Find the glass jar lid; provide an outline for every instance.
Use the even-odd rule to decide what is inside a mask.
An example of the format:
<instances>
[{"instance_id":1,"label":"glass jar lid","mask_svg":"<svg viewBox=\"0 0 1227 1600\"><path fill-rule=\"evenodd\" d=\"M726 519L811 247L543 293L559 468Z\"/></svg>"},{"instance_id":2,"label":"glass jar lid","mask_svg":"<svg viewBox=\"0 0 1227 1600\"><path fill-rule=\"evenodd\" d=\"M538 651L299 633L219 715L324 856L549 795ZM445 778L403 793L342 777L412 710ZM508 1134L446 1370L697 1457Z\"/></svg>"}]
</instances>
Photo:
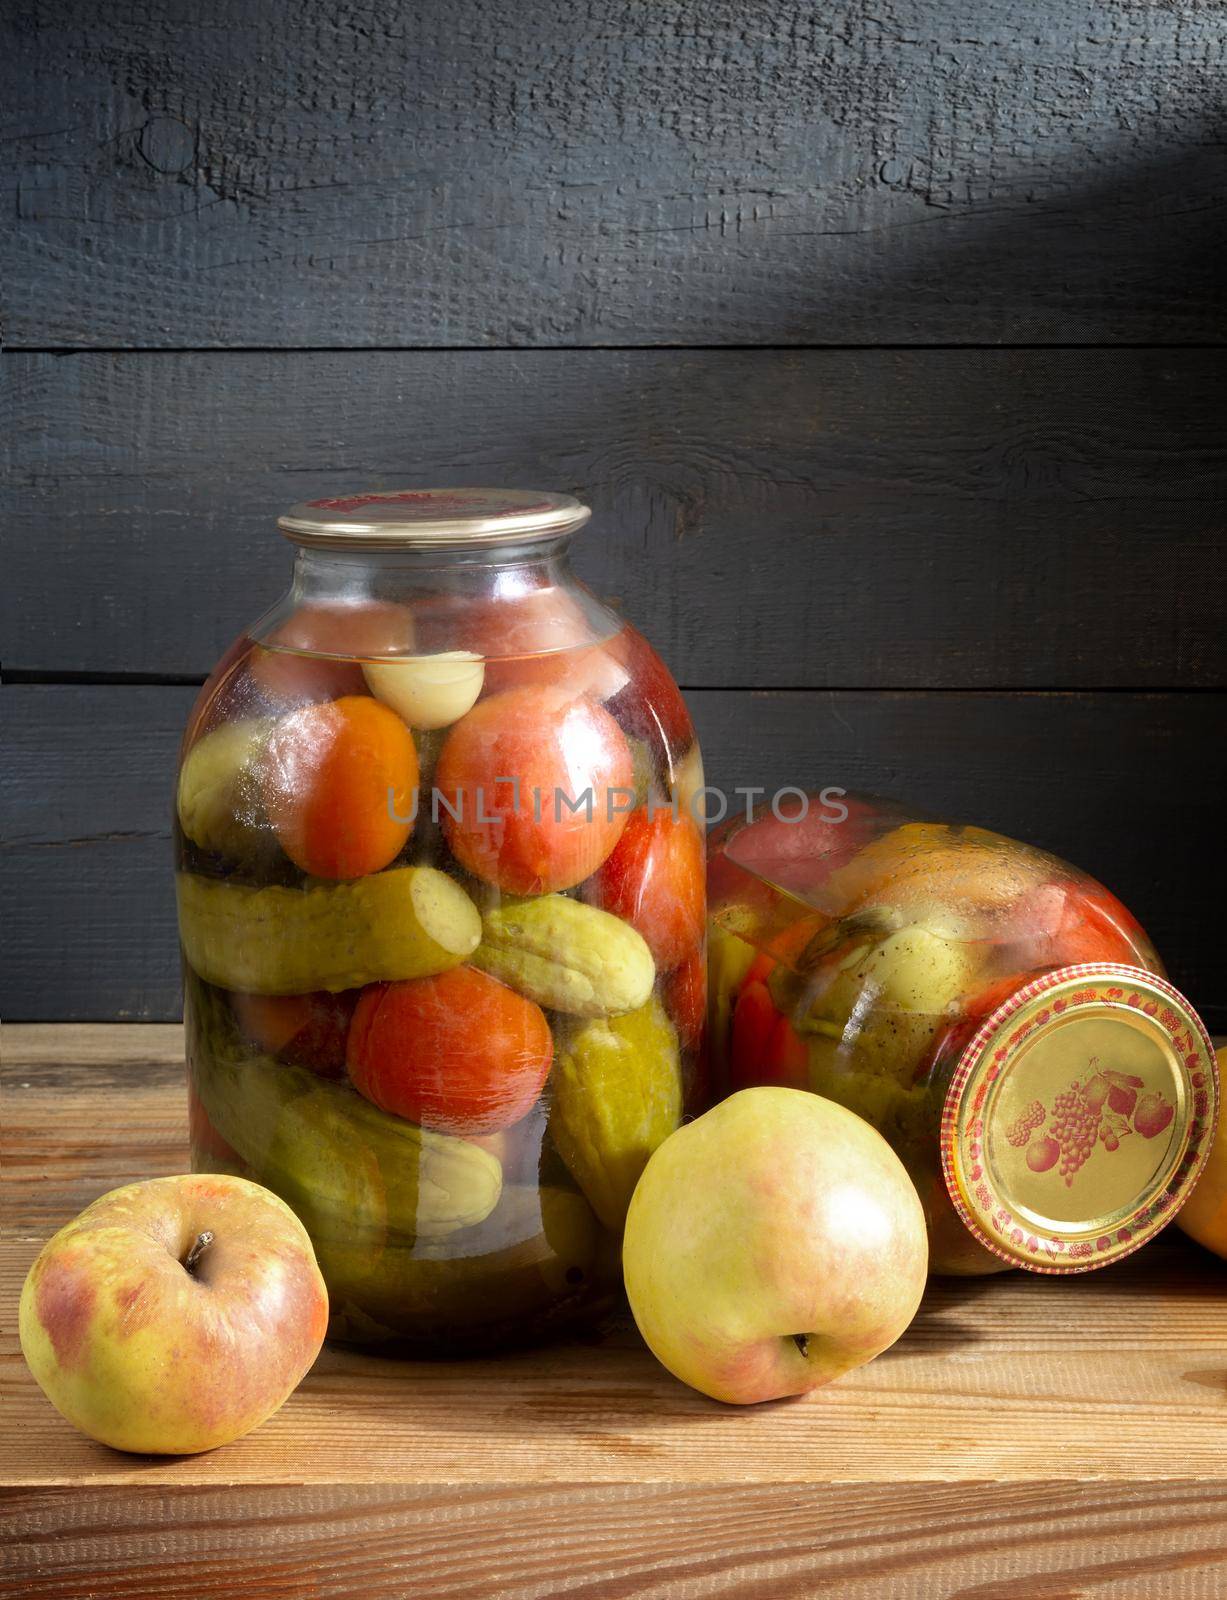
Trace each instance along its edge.
<instances>
[{"instance_id":1,"label":"glass jar lid","mask_svg":"<svg viewBox=\"0 0 1227 1600\"><path fill-rule=\"evenodd\" d=\"M432 548L486 545L557 537L580 528L591 517L591 509L571 495L544 491L486 488L431 488L357 493L299 503L277 520L280 530L295 543L367 548L404 547Z\"/></svg>"},{"instance_id":2,"label":"glass jar lid","mask_svg":"<svg viewBox=\"0 0 1227 1600\"><path fill-rule=\"evenodd\" d=\"M1108 963L1091 963L1051 971L1018 990L990 1016L960 1058L944 1102L941 1159L950 1196L964 1222L987 1248L1016 1266L1051 1274L1097 1268L1136 1249L1172 1219L1191 1190L1208 1153L1217 1119L1218 1083L1215 1054L1200 1018L1179 991L1147 970Z\"/></svg>"}]
</instances>

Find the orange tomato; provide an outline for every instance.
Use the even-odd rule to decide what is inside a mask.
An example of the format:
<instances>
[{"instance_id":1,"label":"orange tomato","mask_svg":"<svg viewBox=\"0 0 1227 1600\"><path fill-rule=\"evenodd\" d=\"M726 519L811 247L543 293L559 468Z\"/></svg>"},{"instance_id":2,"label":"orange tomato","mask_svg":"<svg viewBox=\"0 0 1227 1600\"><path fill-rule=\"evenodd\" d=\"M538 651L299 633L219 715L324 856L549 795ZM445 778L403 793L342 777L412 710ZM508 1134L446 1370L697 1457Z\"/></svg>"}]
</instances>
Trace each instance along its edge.
<instances>
[{"instance_id":1,"label":"orange tomato","mask_svg":"<svg viewBox=\"0 0 1227 1600\"><path fill-rule=\"evenodd\" d=\"M346 1037L359 991L352 990L335 993L321 991L299 995L271 996L233 992L230 998L238 1025L244 1036L261 1050L284 1062L309 1068L323 1076L343 1076L345 1069Z\"/></svg>"},{"instance_id":2,"label":"orange tomato","mask_svg":"<svg viewBox=\"0 0 1227 1600\"><path fill-rule=\"evenodd\" d=\"M482 700L449 731L438 760L434 784L446 802L440 813L445 836L454 854L471 873L513 894L538 894L569 888L591 875L615 847L628 821L625 809L633 783L633 762L626 739L616 722L593 700L552 687L522 686Z\"/></svg>"},{"instance_id":3,"label":"orange tomato","mask_svg":"<svg viewBox=\"0 0 1227 1600\"><path fill-rule=\"evenodd\" d=\"M278 721L261 764L261 790L269 818L288 857L307 874L332 879L354 878L382 869L398 855L410 835L412 823L397 819L408 817L420 773L412 735L400 717L372 697L354 696L301 707Z\"/></svg>"},{"instance_id":4,"label":"orange tomato","mask_svg":"<svg viewBox=\"0 0 1227 1600\"><path fill-rule=\"evenodd\" d=\"M551 1066L554 1043L542 1009L508 987L473 968L462 966L432 977L370 986L362 992L349 1033L347 1068L355 1089L383 1110L441 1132L472 1138L499 1132L524 1118L540 1096Z\"/></svg>"},{"instance_id":5,"label":"orange tomato","mask_svg":"<svg viewBox=\"0 0 1227 1600\"><path fill-rule=\"evenodd\" d=\"M702 937L705 911L705 865L703 839L691 818L662 808L651 815L642 806L628 817L622 836L596 876L587 898L635 927L647 943L661 971L676 966Z\"/></svg>"},{"instance_id":6,"label":"orange tomato","mask_svg":"<svg viewBox=\"0 0 1227 1600\"><path fill-rule=\"evenodd\" d=\"M294 705L364 694L367 689L359 659L329 659L375 657L407 653L413 649L413 617L406 607L390 602L366 600L350 602L309 602L300 606L254 649L249 665L252 681L266 699L274 705Z\"/></svg>"}]
</instances>

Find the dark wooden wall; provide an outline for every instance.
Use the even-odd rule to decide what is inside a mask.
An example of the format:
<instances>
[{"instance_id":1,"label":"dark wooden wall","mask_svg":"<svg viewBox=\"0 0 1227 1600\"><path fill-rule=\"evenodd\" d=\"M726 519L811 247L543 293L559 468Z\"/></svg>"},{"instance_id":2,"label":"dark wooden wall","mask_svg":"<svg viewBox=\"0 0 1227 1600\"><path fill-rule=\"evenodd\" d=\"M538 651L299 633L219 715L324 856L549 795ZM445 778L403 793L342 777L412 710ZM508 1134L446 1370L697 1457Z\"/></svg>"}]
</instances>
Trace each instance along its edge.
<instances>
[{"instance_id":1,"label":"dark wooden wall","mask_svg":"<svg viewBox=\"0 0 1227 1600\"><path fill-rule=\"evenodd\" d=\"M0 78L5 125L1 446L4 452L5 1014L15 1018L170 1017L178 1006L168 825L173 750L195 686L237 630L274 599L289 567L272 519L290 501L358 486L494 481L577 490L599 513L576 553L581 572L647 630L689 690L715 782L866 785L1033 839L1082 863L1117 888L1148 923L1178 980L1219 1026L1227 1025L1223 600L1227 417L1222 349L1227 170L1222 9L1202 0L689 0L118 1L43 0L7 8Z\"/></svg>"}]
</instances>

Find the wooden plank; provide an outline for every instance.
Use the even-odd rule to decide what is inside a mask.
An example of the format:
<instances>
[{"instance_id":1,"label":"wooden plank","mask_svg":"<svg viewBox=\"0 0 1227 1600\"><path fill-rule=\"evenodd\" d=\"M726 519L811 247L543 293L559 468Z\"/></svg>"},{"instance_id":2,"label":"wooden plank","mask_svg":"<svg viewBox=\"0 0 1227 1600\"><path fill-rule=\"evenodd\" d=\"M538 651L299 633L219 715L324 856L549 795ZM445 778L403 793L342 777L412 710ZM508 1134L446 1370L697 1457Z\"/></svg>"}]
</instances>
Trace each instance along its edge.
<instances>
[{"instance_id":1,"label":"wooden plank","mask_svg":"<svg viewBox=\"0 0 1227 1600\"><path fill-rule=\"evenodd\" d=\"M45 0L32 15L14 18L2 60L9 157L4 178L7 339L30 346L261 346L1193 341L1221 338L1224 148L1216 130L1225 41L1214 6L996 0L840 0L831 6L546 0L298 7L293 28L276 1L221 0L199 15L171 0L97 8L75 0Z\"/></svg>"},{"instance_id":2,"label":"wooden plank","mask_svg":"<svg viewBox=\"0 0 1227 1600\"><path fill-rule=\"evenodd\" d=\"M308 1595L314 1600L440 1600L445 1597L676 1600L805 1600L814 1595L850 1600L928 1600L955 1593L966 1600L1062 1600L1092 1593L1100 1600L1219 1600L1227 1581L1227 1493L1221 1483L922 1485L779 1487L758 1484L446 1487L91 1488L64 1493L25 1490L2 1493L7 1600L223 1600Z\"/></svg>"},{"instance_id":3,"label":"wooden plank","mask_svg":"<svg viewBox=\"0 0 1227 1600\"><path fill-rule=\"evenodd\" d=\"M1082 865L1116 889L1149 928L1174 977L1214 1025L1227 1020L1227 996L1223 986L1221 798L1225 788L1222 694L1041 694L708 691L688 695L705 748L709 781L730 792L738 785L835 785L903 796L932 813L970 820L1036 842ZM7 688L8 758L1 779L7 810L7 955L0 993L4 1014L15 1019L172 1019L178 1012L178 979L170 864L169 805L177 743L195 692L192 688L29 686Z\"/></svg>"},{"instance_id":4,"label":"wooden plank","mask_svg":"<svg viewBox=\"0 0 1227 1600\"><path fill-rule=\"evenodd\" d=\"M1077 1521L1077 1484L1096 1489L1082 1509L1102 1544L1113 1504L1120 1508L1122 1539L1152 1526L1141 1504L1170 1490L1165 1520L1197 1540L1197 1523L1222 1516L1213 1495L1227 1491L1222 1446L1222 1328L1227 1276L1222 1264L1171 1232L1137 1255L1094 1274L1060 1280L1020 1273L979 1280L934 1280L912 1329L890 1353L804 1402L744 1410L711 1403L669 1378L622 1320L602 1338L484 1361L404 1363L329 1349L282 1412L246 1440L202 1457L160 1460L122 1456L76 1435L38 1394L17 1351L11 1317L0 1331L0 1396L7 1424L0 1437L0 1485L90 1490L125 1484L165 1497L181 1485L418 1485L457 1495L455 1506L477 1505L462 1489L548 1491L593 1485L718 1486L730 1519L750 1485L849 1485L845 1498L895 1515L910 1539L919 1534L907 1485L963 1485L987 1508L983 1485L1063 1485L1043 1512L1020 1501L1023 1529L1034 1516L1038 1535L1062 1502ZM59 1075L40 1074L59 1030L13 1029L0 1079L4 1099L0 1295L9 1306L42 1239L95 1195L121 1182L183 1169L187 1104L176 1066L181 1049L170 1030L102 1029L88 1065L76 1066L69 1047ZM1142 1545L1100 1551L1100 1561L1123 1560L1122 1579ZM327 1513L330 1497L307 1495L297 1504ZM830 1547L825 1524L806 1549ZM1020 1534L995 1520L1005 1546ZM778 1506L813 1504L800 1495L776 1500ZM973 1546L992 1520L966 1530Z\"/></svg>"},{"instance_id":5,"label":"wooden plank","mask_svg":"<svg viewBox=\"0 0 1227 1600\"><path fill-rule=\"evenodd\" d=\"M273 521L294 500L366 486L437 481L543 483L591 495L598 517L576 543L577 569L600 593L617 597L686 684L705 687L1164 687L1221 685L1227 672L1221 616L1227 603L1221 511L1227 492L1221 361L1216 352L1078 351L541 352L8 356L0 428L11 485L3 624L9 670L205 675L231 639L287 586L291 556Z\"/></svg>"}]
</instances>

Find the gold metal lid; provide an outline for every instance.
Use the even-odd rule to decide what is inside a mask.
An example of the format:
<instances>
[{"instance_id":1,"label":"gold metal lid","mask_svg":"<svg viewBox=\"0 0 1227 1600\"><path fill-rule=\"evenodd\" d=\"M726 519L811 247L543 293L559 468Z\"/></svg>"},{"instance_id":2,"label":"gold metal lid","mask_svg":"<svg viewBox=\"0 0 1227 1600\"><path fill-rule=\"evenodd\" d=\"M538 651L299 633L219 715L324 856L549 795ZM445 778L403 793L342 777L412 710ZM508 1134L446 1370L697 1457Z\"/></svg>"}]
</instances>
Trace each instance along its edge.
<instances>
[{"instance_id":1,"label":"gold metal lid","mask_svg":"<svg viewBox=\"0 0 1227 1600\"><path fill-rule=\"evenodd\" d=\"M540 491L487 488L432 488L360 493L300 503L278 519L278 526L294 543L365 548L470 546L556 537L579 528L590 519L591 510L571 495Z\"/></svg>"},{"instance_id":2,"label":"gold metal lid","mask_svg":"<svg viewBox=\"0 0 1227 1600\"><path fill-rule=\"evenodd\" d=\"M1215 1053L1200 1018L1182 995L1160 977L1134 967L1095 963L1057 969L1020 988L988 1018L959 1060L944 1103L941 1160L955 1210L987 1248L1015 1265L1050 1274L1090 1270L1130 1253L1165 1226L1187 1198L1212 1143L1219 1106Z\"/></svg>"}]
</instances>

